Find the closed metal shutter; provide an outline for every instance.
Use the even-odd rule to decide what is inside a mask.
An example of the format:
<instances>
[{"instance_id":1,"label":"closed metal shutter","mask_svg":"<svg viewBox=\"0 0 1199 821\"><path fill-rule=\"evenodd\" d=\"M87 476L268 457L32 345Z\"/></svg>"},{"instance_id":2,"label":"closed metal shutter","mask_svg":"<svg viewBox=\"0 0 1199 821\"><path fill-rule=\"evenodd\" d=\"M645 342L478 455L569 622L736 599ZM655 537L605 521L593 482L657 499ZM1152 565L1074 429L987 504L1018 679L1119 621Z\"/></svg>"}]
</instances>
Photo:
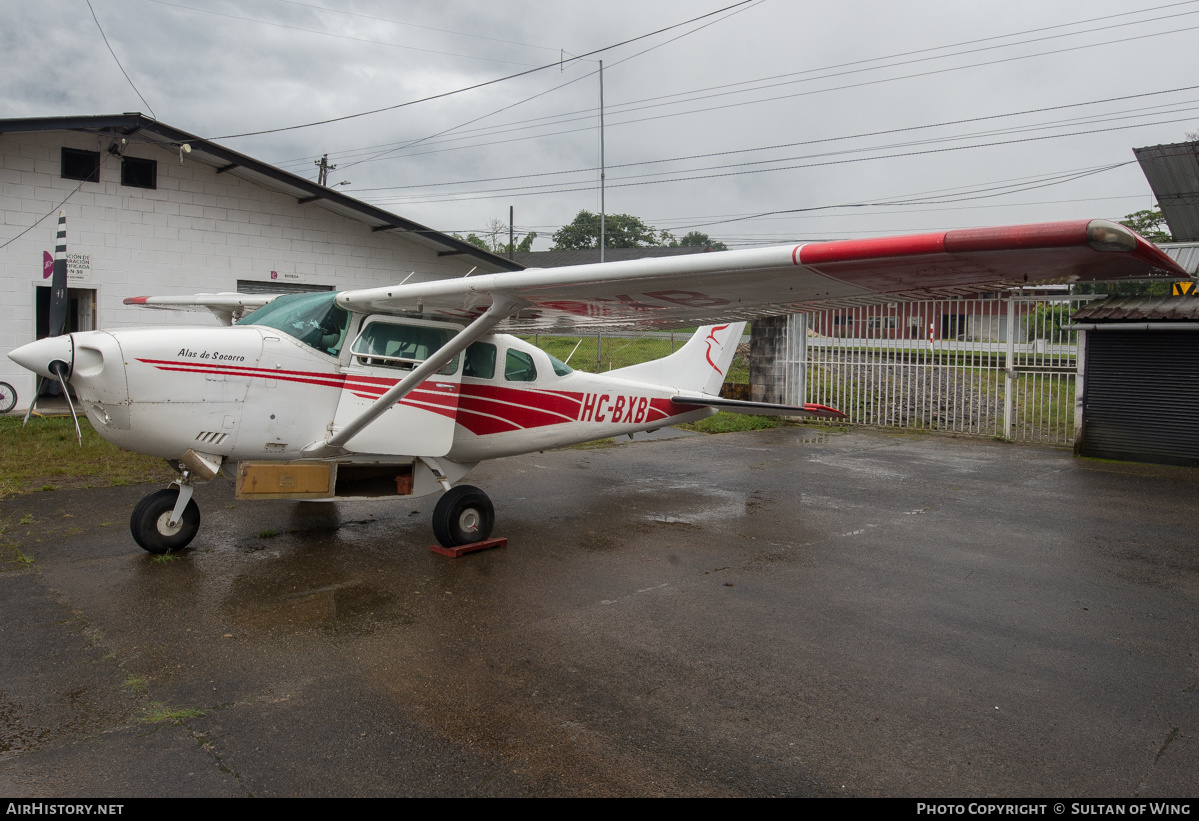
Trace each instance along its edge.
<instances>
[{"instance_id":1,"label":"closed metal shutter","mask_svg":"<svg viewBox=\"0 0 1199 821\"><path fill-rule=\"evenodd\" d=\"M1086 333L1083 430L1079 452L1082 456L1199 467L1199 331L1151 331L1127 332L1102 330Z\"/></svg>"},{"instance_id":2,"label":"closed metal shutter","mask_svg":"<svg viewBox=\"0 0 1199 821\"><path fill-rule=\"evenodd\" d=\"M271 281L237 280L237 292L248 294L281 294L315 292L321 292L333 290L332 286Z\"/></svg>"}]
</instances>

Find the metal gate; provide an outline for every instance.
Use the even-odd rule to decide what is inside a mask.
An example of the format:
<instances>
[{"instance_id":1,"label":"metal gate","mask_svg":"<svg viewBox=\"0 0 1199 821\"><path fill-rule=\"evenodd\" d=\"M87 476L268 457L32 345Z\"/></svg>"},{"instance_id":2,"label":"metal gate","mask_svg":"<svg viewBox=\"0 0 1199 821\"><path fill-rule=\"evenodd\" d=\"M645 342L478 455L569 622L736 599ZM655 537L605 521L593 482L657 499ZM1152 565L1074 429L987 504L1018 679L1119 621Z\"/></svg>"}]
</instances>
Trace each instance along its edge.
<instances>
[{"instance_id":1,"label":"metal gate","mask_svg":"<svg viewBox=\"0 0 1199 821\"><path fill-rule=\"evenodd\" d=\"M850 423L1003 438L1008 440L1063 445L1073 442L1077 341L1075 332L1062 330L1076 307L1098 296L1060 296L899 302L792 316L788 342L787 401L827 404L846 413Z\"/></svg>"}]
</instances>

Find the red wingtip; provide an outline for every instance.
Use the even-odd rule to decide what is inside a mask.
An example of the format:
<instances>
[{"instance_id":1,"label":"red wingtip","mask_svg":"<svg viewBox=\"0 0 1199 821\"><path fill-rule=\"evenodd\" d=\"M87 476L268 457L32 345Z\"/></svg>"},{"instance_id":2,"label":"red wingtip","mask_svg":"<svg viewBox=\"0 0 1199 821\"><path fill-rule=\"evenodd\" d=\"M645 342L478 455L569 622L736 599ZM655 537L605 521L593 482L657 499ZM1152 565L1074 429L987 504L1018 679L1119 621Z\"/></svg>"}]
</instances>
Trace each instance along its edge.
<instances>
[{"instance_id":1,"label":"red wingtip","mask_svg":"<svg viewBox=\"0 0 1199 821\"><path fill-rule=\"evenodd\" d=\"M149 298L148 296L139 296L135 297L129 297L123 300L123 303L127 305L145 304Z\"/></svg>"},{"instance_id":2,"label":"red wingtip","mask_svg":"<svg viewBox=\"0 0 1199 821\"><path fill-rule=\"evenodd\" d=\"M805 403L803 407L805 411L833 418L847 418L846 414L831 407L815 403Z\"/></svg>"}]
</instances>

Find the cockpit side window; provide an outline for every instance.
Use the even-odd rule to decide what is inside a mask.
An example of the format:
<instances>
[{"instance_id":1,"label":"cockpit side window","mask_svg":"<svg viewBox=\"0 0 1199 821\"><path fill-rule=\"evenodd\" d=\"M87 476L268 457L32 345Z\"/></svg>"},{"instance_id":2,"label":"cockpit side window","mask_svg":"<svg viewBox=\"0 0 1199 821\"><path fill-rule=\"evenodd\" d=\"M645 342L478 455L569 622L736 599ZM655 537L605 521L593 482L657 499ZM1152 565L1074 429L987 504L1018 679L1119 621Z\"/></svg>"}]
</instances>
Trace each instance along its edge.
<instances>
[{"instance_id":1,"label":"cockpit side window","mask_svg":"<svg viewBox=\"0 0 1199 821\"><path fill-rule=\"evenodd\" d=\"M333 292L320 292L284 295L274 300L241 320L236 324L263 326L278 330L323 353L336 357L340 352L346 337L350 321L350 313L337 305L335 301L337 294Z\"/></svg>"},{"instance_id":2,"label":"cockpit side window","mask_svg":"<svg viewBox=\"0 0 1199 821\"><path fill-rule=\"evenodd\" d=\"M369 322L353 344L351 349L357 364L411 370L434 354L452 339L455 334L453 330L433 327L386 322ZM437 372L443 375L451 375L458 370L458 356Z\"/></svg>"}]
</instances>

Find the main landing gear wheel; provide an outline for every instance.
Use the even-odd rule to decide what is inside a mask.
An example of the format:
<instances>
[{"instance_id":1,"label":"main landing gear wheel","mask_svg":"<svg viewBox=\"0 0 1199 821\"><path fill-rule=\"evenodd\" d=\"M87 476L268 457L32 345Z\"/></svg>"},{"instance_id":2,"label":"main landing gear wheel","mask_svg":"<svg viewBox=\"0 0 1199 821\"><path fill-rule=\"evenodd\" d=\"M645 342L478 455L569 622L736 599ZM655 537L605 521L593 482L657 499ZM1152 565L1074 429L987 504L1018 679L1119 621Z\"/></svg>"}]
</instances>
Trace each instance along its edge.
<instances>
[{"instance_id":1,"label":"main landing gear wheel","mask_svg":"<svg viewBox=\"0 0 1199 821\"><path fill-rule=\"evenodd\" d=\"M445 547L455 547L489 539L494 523L494 508L488 496L475 486L463 485L451 489L442 496L435 507L432 524L438 542Z\"/></svg>"},{"instance_id":2,"label":"main landing gear wheel","mask_svg":"<svg viewBox=\"0 0 1199 821\"><path fill-rule=\"evenodd\" d=\"M142 499L134 509L130 521L131 532L137 544L150 553L160 554L185 548L196 535L200 522L200 512L194 500L189 500L179 523L172 528L170 521L179 491L173 487L152 493Z\"/></svg>"}]
</instances>

